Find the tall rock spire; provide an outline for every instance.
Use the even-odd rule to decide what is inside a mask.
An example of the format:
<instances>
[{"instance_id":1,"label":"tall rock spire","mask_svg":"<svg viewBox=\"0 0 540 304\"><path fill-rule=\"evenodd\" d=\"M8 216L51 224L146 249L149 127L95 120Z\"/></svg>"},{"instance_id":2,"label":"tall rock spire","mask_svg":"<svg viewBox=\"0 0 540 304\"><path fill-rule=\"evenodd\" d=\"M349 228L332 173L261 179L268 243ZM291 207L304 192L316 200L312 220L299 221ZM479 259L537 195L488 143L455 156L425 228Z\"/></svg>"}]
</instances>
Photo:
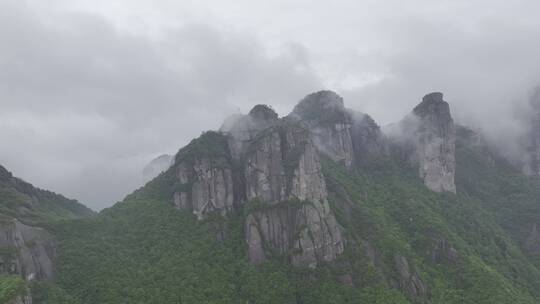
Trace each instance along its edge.
<instances>
[{"instance_id":1,"label":"tall rock spire","mask_svg":"<svg viewBox=\"0 0 540 304\"><path fill-rule=\"evenodd\" d=\"M443 93L435 92L424 96L422 102L414 108L413 113L418 120L415 132L416 159L419 165L419 173L427 187L434 191L439 192L447 191L456 193L456 189L454 181L455 169L455 132L453 120L451 116L449 104L443 100Z\"/></svg>"},{"instance_id":2,"label":"tall rock spire","mask_svg":"<svg viewBox=\"0 0 540 304\"><path fill-rule=\"evenodd\" d=\"M457 192L454 180L455 172L455 143L456 137L454 123L451 116L449 104L443 100L443 93L435 92L423 97L422 102L415 107L412 112L397 124L386 127L386 133L399 150L401 155L413 165L418 167L419 177L423 179L425 185L430 189L436 192Z\"/></svg>"}]
</instances>

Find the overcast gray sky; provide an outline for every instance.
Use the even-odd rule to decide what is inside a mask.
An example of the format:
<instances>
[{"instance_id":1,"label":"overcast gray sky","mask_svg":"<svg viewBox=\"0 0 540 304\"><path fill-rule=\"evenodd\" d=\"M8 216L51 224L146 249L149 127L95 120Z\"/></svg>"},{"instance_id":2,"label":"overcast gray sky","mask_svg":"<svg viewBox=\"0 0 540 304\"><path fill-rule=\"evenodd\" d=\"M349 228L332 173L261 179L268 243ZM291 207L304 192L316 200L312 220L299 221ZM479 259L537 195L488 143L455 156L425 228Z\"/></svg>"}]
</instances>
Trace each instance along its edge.
<instances>
[{"instance_id":1,"label":"overcast gray sky","mask_svg":"<svg viewBox=\"0 0 540 304\"><path fill-rule=\"evenodd\" d=\"M337 1L171 0L47 0L0 0L0 163L19 176L36 185L75 198L97 210L111 205L142 184L142 166L161 153L174 153L204 130L217 128L228 114L247 111L256 103L272 104L281 115L285 114L305 95L315 90L331 89L343 96L348 107L371 114L380 124L396 121L409 112L426 92L443 91L457 120L483 130L493 137L517 135L522 127L519 112L526 112L526 98L540 81L540 0L447 0L349 0Z\"/></svg>"}]
</instances>

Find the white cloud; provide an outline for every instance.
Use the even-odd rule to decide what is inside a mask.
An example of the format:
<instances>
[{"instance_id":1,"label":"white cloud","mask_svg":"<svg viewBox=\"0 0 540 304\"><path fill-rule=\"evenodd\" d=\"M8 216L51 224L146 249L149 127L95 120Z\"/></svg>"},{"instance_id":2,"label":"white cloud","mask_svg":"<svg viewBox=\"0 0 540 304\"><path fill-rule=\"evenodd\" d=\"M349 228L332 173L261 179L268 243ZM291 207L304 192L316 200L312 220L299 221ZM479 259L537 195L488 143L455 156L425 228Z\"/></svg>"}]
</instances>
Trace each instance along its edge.
<instances>
[{"instance_id":1,"label":"white cloud","mask_svg":"<svg viewBox=\"0 0 540 304\"><path fill-rule=\"evenodd\" d=\"M0 163L36 185L72 196L97 209L110 205L140 184L142 167L152 156L173 152L206 129L216 129L227 114L247 110L256 103L271 103L280 114L285 114L305 95L317 89L334 89L344 96L347 106L368 113L382 124L401 119L428 91L443 91L459 121L475 124L493 134L517 135L522 125L514 113L516 108L523 108L531 87L540 82L540 43L536 39L540 30L540 2L533 0L502 1L494 0L401 1L397 0L288 1L208 0L188 1L98 0L94 1L70 0L0 0L0 142L7 143L0 151Z\"/></svg>"}]
</instances>

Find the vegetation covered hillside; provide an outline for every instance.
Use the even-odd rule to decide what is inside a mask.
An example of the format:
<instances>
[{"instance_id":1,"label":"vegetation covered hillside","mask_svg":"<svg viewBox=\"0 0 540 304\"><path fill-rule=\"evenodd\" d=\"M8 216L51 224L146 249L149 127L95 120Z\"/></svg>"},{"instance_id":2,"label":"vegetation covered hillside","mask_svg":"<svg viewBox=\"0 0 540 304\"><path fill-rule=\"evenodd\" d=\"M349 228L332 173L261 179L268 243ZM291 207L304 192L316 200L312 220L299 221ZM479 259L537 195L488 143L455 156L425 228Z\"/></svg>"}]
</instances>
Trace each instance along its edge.
<instances>
[{"instance_id":1,"label":"vegetation covered hillside","mask_svg":"<svg viewBox=\"0 0 540 304\"><path fill-rule=\"evenodd\" d=\"M52 300L48 303L62 303L55 300L54 294L59 288L49 288L47 284L37 282L51 280L55 277L54 262L56 254L55 239L43 228L54 222L91 216L95 213L75 200L68 199L61 195L34 187L33 185L13 176L8 170L0 165L0 303L22 303L26 304L31 302L31 289L37 291L44 288L50 291Z\"/></svg>"},{"instance_id":2,"label":"vegetation covered hillside","mask_svg":"<svg viewBox=\"0 0 540 304\"><path fill-rule=\"evenodd\" d=\"M257 201L248 201L226 216L215 214L198 221L189 211L175 209L170 197L178 187L173 167L121 202L92 218L58 223L50 226L58 240L58 276L56 284L34 289L38 303L53 303L50 298L68 303L400 303L538 303L540 299L540 272L531 256L524 253L522 243L527 234L526 225L539 217L537 195L538 179L522 176L480 144L471 144L475 134L466 129L458 128L456 149L458 194L436 193L428 190L415 173L415 169L406 165L395 154L348 168L325 157L322 162L331 207L343 229L346 240L345 253L335 261L315 268L290 267L287 256L276 254L265 263L254 267L247 261L243 219L259 207ZM224 152L205 141L195 141L178 154L183 155L192 150L203 153ZM287 205L294 209L295 202Z\"/></svg>"},{"instance_id":3,"label":"vegetation covered hillside","mask_svg":"<svg viewBox=\"0 0 540 304\"><path fill-rule=\"evenodd\" d=\"M0 214L6 216L16 218L30 224L38 224L61 219L74 218L78 218L92 215L94 212L75 200L69 199L59 194L37 188L30 184L12 175L13 174L0 165Z\"/></svg>"}]
</instances>

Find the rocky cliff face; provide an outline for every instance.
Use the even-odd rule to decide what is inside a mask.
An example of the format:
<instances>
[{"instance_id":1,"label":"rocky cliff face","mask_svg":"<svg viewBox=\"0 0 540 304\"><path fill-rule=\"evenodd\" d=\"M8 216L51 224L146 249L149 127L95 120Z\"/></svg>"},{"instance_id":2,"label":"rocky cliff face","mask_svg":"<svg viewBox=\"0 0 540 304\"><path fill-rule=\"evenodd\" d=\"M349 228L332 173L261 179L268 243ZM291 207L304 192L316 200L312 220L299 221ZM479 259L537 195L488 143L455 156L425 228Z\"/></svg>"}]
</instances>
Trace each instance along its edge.
<instances>
[{"instance_id":1,"label":"rocky cliff face","mask_svg":"<svg viewBox=\"0 0 540 304\"><path fill-rule=\"evenodd\" d=\"M415 107L412 113L402 120L399 124L393 125L386 129L392 141L398 145L405 156L413 165L418 166L419 176L423 179L426 186L430 189L437 192L456 192L454 179L455 173L455 129L448 102L443 101L443 93L432 93L425 96L420 104Z\"/></svg>"},{"instance_id":2,"label":"rocky cliff face","mask_svg":"<svg viewBox=\"0 0 540 304\"><path fill-rule=\"evenodd\" d=\"M221 133L212 133L192 142L177 155L174 167L178 186L174 196L174 202L177 207L191 210L200 218L211 212L219 211L224 214L243 204L260 204L246 217L245 234L250 261L255 264L262 262L272 255L277 254L287 256L293 265L315 266L320 262L333 260L343 252L343 240L340 229L328 205L325 180L322 174L318 151L313 142L310 131L301 125L289 119L279 119L276 113L268 106L258 105L253 108L248 115L236 117L221 128Z\"/></svg>"},{"instance_id":3,"label":"rocky cliff face","mask_svg":"<svg viewBox=\"0 0 540 304\"><path fill-rule=\"evenodd\" d=\"M51 281L54 277L54 270L53 263L55 256L55 244L48 232L40 228L26 225L15 219L0 219L0 273L9 274L19 274L24 277L26 281L39 280Z\"/></svg>"},{"instance_id":4,"label":"rocky cliff face","mask_svg":"<svg viewBox=\"0 0 540 304\"><path fill-rule=\"evenodd\" d=\"M335 161L342 162L348 167L352 165L354 157L353 145L351 131L353 123L352 115L344 107L343 99L338 95L331 91L321 91L306 96L293 110L291 117L297 117L304 123L305 123L311 132L315 143L322 152L326 154Z\"/></svg>"},{"instance_id":5,"label":"rocky cliff face","mask_svg":"<svg viewBox=\"0 0 540 304\"><path fill-rule=\"evenodd\" d=\"M176 189L173 200L177 207L190 210L200 219L213 212L227 213L243 206L249 211L244 224L249 259L254 264L260 263L275 255L286 256L293 265L315 267L322 262L331 262L344 251L344 240L341 230L329 206L325 179L322 173L319 152L349 168L358 162L369 161L387 152L387 140L376 123L367 115L356 113L345 108L341 97L330 91L321 91L307 96L296 106L290 115L281 119L269 106L257 105L246 115L237 115L227 120L218 132L208 132L179 152L173 167L176 178ZM411 135L413 148L410 157L419 167L419 173L429 188L435 191L455 191L454 180L454 128L448 104L442 100L442 94L434 93L426 96L404 123L405 127ZM424 295L428 291L417 275L409 270L405 259L397 259L396 264L403 276L400 288L408 289L414 295Z\"/></svg>"},{"instance_id":6,"label":"rocky cliff face","mask_svg":"<svg viewBox=\"0 0 540 304\"><path fill-rule=\"evenodd\" d=\"M249 113L248 115L235 115L226 120L220 128L220 132L229 135L229 146L231 153L232 159L240 159L245 151L251 140L255 138L259 132L273 126L277 125L279 122L278 115L273 109L266 105L256 105Z\"/></svg>"},{"instance_id":7,"label":"rocky cliff face","mask_svg":"<svg viewBox=\"0 0 540 304\"><path fill-rule=\"evenodd\" d=\"M383 134L380 127L369 115L355 112L353 115L353 119L354 123L352 127L352 134L351 132L355 161L359 163L372 161L383 156L388 154L388 145L387 140Z\"/></svg>"},{"instance_id":8,"label":"rocky cliff face","mask_svg":"<svg viewBox=\"0 0 540 304\"><path fill-rule=\"evenodd\" d=\"M326 187L317 151L310 137L309 131L284 120L280 127L268 130L253 141L246 157L246 172L247 198L251 200L259 199L265 202L265 207L250 214L246 221L246 238L250 261L255 264L263 261L270 255L277 253L288 256L293 265L314 267L321 261L332 261L343 252L343 241L340 230L328 205Z\"/></svg>"},{"instance_id":9,"label":"rocky cliff face","mask_svg":"<svg viewBox=\"0 0 540 304\"><path fill-rule=\"evenodd\" d=\"M32 297L29 295L25 295L23 296L17 296L15 299L8 303L9 304L32 304L33 302ZM28 293L31 291L27 290L27 294Z\"/></svg>"},{"instance_id":10,"label":"rocky cliff face","mask_svg":"<svg viewBox=\"0 0 540 304\"><path fill-rule=\"evenodd\" d=\"M247 217L245 227L249 260L254 264L258 264L264 261L269 257L275 255L286 255L292 264L298 266L316 267L321 262L331 262L344 251L344 247L341 231L334 218L327 208L321 203L312 204L308 202L297 201L296 203L289 202L276 205L266 209L254 212Z\"/></svg>"},{"instance_id":11,"label":"rocky cliff face","mask_svg":"<svg viewBox=\"0 0 540 304\"><path fill-rule=\"evenodd\" d=\"M447 263L455 263L460 260L460 254L446 239L442 238L435 238L433 247L431 253L431 257L433 262L438 264Z\"/></svg>"},{"instance_id":12,"label":"rocky cliff face","mask_svg":"<svg viewBox=\"0 0 540 304\"><path fill-rule=\"evenodd\" d=\"M174 194L174 201L176 206L183 209L190 209L197 217L201 219L203 215L211 212L218 211L225 212L233 208L234 201L232 172L230 168L214 166L212 159L206 158L196 159L192 164L180 163L176 168L178 180L182 189Z\"/></svg>"},{"instance_id":13,"label":"rocky cliff face","mask_svg":"<svg viewBox=\"0 0 540 304\"><path fill-rule=\"evenodd\" d=\"M319 151L325 154L335 161L343 163L346 167L350 168L355 161L360 162L381 154L385 150L383 137L379 127L370 116L360 113L356 113L349 109L345 108L343 100L340 96L331 91L321 91L306 96L294 109L290 116L292 119L296 119L302 122L310 131L314 142Z\"/></svg>"},{"instance_id":14,"label":"rocky cliff face","mask_svg":"<svg viewBox=\"0 0 540 304\"><path fill-rule=\"evenodd\" d=\"M397 255L394 258L395 266L399 274L399 282L394 282L394 287L400 289L404 291L412 297L417 297L419 296L424 297L429 295L430 293L429 287L422 281L419 275L416 271L411 271L407 258Z\"/></svg>"},{"instance_id":15,"label":"rocky cliff face","mask_svg":"<svg viewBox=\"0 0 540 304\"><path fill-rule=\"evenodd\" d=\"M207 132L198 139L194 140L184 149L179 152L176 157L176 161L173 167L176 177L176 190L174 194L174 203L178 208L191 210L201 220L206 213L218 211L224 214L228 211L232 210L234 206L233 170L226 138L222 135L215 132Z\"/></svg>"},{"instance_id":16,"label":"rocky cliff face","mask_svg":"<svg viewBox=\"0 0 540 304\"><path fill-rule=\"evenodd\" d=\"M245 159L246 195L248 199L258 198L267 202L278 202L288 199L287 178L285 173L284 154L282 151L282 128L273 128L267 130L256 139L250 146Z\"/></svg>"},{"instance_id":17,"label":"rocky cliff face","mask_svg":"<svg viewBox=\"0 0 540 304\"><path fill-rule=\"evenodd\" d=\"M442 93L432 93L425 96L420 104L414 108L413 113L418 119L418 127L416 131L416 156L419 163L419 173L421 178L423 178L427 187L434 191L439 192L447 191L456 193L456 189L454 181L455 169L455 130L448 103L444 101Z\"/></svg>"}]
</instances>

